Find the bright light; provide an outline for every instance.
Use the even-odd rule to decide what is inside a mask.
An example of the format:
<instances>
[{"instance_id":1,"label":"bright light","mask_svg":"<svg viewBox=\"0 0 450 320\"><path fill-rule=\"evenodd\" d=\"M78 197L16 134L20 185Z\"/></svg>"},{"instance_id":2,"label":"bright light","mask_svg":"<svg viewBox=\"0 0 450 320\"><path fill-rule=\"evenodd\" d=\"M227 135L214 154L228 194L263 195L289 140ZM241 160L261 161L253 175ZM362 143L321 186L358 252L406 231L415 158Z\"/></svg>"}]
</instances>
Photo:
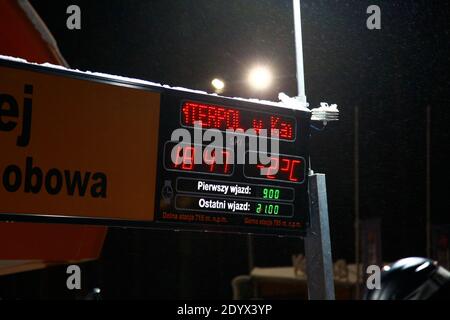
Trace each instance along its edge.
<instances>
[{"instance_id":1,"label":"bright light","mask_svg":"<svg viewBox=\"0 0 450 320\"><path fill-rule=\"evenodd\" d=\"M225 85L224 81L223 81L219 79L216 78L211 81L211 83L212 85L216 91L223 91L223 90L225 86Z\"/></svg>"},{"instance_id":2,"label":"bright light","mask_svg":"<svg viewBox=\"0 0 450 320\"><path fill-rule=\"evenodd\" d=\"M254 89L258 90L262 90L266 89L271 85L272 81L272 74L270 70L266 67L262 66L260 66L253 68L250 72L248 78L249 83Z\"/></svg>"}]
</instances>

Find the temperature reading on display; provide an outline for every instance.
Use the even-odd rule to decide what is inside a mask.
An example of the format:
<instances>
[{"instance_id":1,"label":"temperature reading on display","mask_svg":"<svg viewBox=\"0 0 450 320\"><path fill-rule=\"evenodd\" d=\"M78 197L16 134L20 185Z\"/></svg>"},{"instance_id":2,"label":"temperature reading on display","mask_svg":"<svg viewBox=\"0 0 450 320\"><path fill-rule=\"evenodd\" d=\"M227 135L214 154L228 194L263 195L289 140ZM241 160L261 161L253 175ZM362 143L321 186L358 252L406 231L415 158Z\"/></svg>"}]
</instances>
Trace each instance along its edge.
<instances>
[{"instance_id":1,"label":"temperature reading on display","mask_svg":"<svg viewBox=\"0 0 450 320\"><path fill-rule=\"evenodd\" d=\"M295 133L296 123L295 119L287 116L270 114L258 111L242 110L233 108L229 108L216 105L193 102L187 101L182 104L181 111L181 125L193 127L197 123L201 123L202 128L211 129L218 129L224 131L228 129L248 131L246 130L251 129L258 135L262 129L266 130L266 134L270 137L272 129L278 130L278 138L291 141L295 140Z\"/></svg>"},{"instance_id":2,"label":"temperature reading on display","mask_svg":"<svg viewBox=\"0 0 450 320\"><path fill-rule=\"evenodd\" d=\"M300 157L289 156L285 155L275 155L269 158L271 160L269 164L260 164L262 163L252 164L246 163L244 167L244 175L249 178L273 180L274 181L282 181L296 183L301 183L304 181L305 173L305 166L304 159ZM264 198L271 199L276 199L276 195L274 190L268 190L264 196ZM265 173L261 170L265 169Z\"/></svg>"}]
</instances>

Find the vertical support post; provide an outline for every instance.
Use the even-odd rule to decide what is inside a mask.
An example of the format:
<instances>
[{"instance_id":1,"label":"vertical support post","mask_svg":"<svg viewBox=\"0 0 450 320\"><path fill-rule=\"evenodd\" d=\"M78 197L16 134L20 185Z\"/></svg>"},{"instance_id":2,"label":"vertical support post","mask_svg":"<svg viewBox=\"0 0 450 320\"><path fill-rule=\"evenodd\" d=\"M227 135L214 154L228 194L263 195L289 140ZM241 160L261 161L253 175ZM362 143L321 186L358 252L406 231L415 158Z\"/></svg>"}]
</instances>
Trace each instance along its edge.
<instances>
[{"instance_id":1,"label":"vertical support post","mask_svg":"<svg viewBox=\"0 0 450 320\"><path fill-rule=\"evenodd\" d=\"M310 300L335 300L333 266L330 237L327 200L326 185L325 174L311 174L309 178L310 217L310 227L305 240L305 248L308 294Z\"/></svg>"},{"instance_id":2,"label":"vertical support post","mask_svg":"<svg viewBox=\"0 0 450 320\"><path fill-rule=\"evenodd\" d=\"M301 9L300 0L293 0L294 27L295 37L296 64L297 72L297 80L298 94L297 99L306 105L307 100L305 90L304 70L303 53L302 35L301 16Z\"/></svg>"},{"instance_id":3,"label":"vertical support post","mask_svg":"<svg viewBox=\"0 0 450 320\"><path fill-rule=\"evenodd\" d=\"M361 280L362 276L360 271L361 257L361 251L360 246L361 242L360 233L360 222L359 197L360 193L359 182L359 120L359 107L355 105L354 116L354 216L355 214L354 223L355 261L356 269L356 276L355 299L361 299Z\"/></svg>"},{"instance_id":4,"label":"vertical support post","mask_svg":"<svg viewBox=\"0 0 450 320\"><path fill-rule=\"evenodd\" d=\"M432 253L431 246L431 156L431 107L429 104L426 109L426 247L427 257L431 258Z\"/></svg>"},{"instance_id":5,"label":"vertical support post","mask_svg":"<svg viewBox=\"0 0 450 320\"><path fill-rule=\"evenodd\" d=\"M249 273L251 273L254 267L254 254L253 235L249 234L247 236L247 247L248 259L248 263Z\"/></svg>"}]
</instances>

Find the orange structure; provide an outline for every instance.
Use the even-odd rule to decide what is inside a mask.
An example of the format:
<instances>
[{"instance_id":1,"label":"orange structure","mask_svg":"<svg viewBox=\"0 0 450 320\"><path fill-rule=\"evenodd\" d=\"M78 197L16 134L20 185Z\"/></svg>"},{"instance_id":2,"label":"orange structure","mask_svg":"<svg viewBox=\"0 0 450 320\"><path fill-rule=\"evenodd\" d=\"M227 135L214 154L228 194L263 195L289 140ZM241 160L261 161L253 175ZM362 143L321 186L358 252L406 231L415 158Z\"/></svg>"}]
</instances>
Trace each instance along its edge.
<instances>
[{"instance_id":1,"label":"orange structure","mask_svg":"<svg viewBox=\"0 0 450 320\"><path fill-rule=\"evenodd\" d=\"M107 227L71 225L19 223L11 222L0 222L0 275L8 274L42 268L52 264L71 263L92 260L99 257L107 231ZM43 22L28 1L5 0L0 2L0 54L23 58L31 62L42 63L47 62L67 66L67 64L59 51L55 41Z\"/></svg>"}]
</instances>

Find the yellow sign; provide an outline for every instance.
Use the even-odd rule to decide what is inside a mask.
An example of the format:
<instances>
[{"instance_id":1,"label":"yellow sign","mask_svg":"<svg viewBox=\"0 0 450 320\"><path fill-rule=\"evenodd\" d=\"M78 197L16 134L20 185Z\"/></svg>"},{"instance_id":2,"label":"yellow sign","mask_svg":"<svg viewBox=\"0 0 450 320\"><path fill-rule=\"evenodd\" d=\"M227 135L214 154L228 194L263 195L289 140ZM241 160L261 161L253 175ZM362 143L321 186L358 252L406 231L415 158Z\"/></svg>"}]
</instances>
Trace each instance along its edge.
<instances>
[{"instance_id":1,"label":"yellow sign","mask_svg":"<svg viewBox=\"0 0 450 320\"><path fill-rule=\"evenodd\" d=\"M0 73L0 214L41 215L103 219L120 219L132 221L153 221L154 217L160 104L160 93L113 84L104 83L29 69L22 69L1 65Z\"/></svg>"}]
</instances>

